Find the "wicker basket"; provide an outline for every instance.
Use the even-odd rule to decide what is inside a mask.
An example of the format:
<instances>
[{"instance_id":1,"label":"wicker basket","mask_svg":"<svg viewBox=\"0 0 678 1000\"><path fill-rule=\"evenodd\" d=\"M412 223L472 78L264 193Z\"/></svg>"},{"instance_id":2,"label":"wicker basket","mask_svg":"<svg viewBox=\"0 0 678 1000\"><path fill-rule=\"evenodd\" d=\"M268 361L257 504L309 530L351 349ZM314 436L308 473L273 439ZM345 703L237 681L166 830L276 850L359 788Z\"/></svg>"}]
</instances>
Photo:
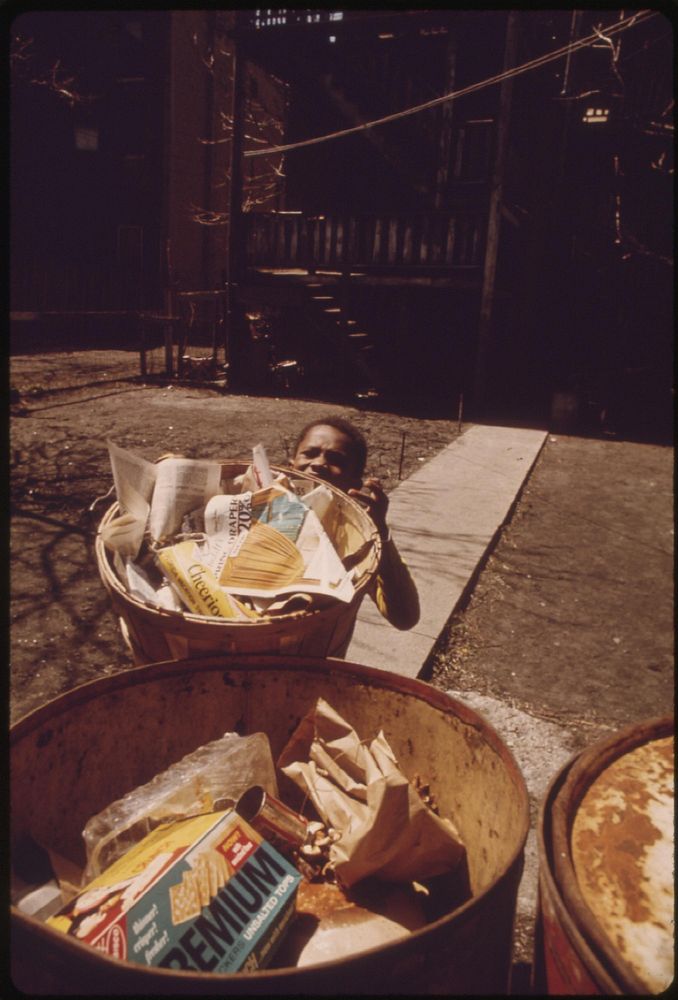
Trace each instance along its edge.
<instances>
[{"instance_id":1,"label":"wicker basket","mask_svg":"<svg viewBox=\"0 0 678 1000\"><path fill-rule=\"evenodd\" d=\"M95 544L98 569L120 623L123 634L137 665L171 659L183 659L213 653L261 654L291 654L307 656L343 656L349 643L360 604L377 569L381 554L381 542L374 524L357 501L326 483L335 495L333 522L326 527L340 557L355 560L354 586L355 594L350 604L337 600L323 608L280 615L269 619L236 621L162 609L140 600L128 593L113 567L111 553L104 547L100 530L121 513L118 504L113 504L103 517ZM272 466L274 472L284 472L290 479L296 492L301 495L318 485L319 480L306 474ZM232 480L247 470L246 463L222 463L222 486L226 492L238 492Z\"/></svg>"}]
</instances>

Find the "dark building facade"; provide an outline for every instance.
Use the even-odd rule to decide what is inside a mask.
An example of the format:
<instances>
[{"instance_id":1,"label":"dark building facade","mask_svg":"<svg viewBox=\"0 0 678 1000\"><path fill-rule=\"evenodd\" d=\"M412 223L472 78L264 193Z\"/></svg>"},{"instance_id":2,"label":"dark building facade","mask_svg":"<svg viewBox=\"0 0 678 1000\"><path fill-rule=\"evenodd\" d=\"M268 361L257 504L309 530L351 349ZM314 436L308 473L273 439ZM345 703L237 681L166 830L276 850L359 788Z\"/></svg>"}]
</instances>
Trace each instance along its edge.
<instances>
[{"instance_id":1,"label":"dark building facade","mask_svg":"<svg viewBox=\"0 0 678 1000\"><path fill-rule=\"evenodd\" d=\"M628 11L274 10L230 11L37 11L17 17L12 65L12 309L129 309L158 307L170 276L182 290L230 288L232 342L241 386L266 390L272 365L291 362L299 390L429 403L448 415L464 400L470 414L543 420L559 392L595 423L635 392L646 412L670 408L672 356L672 26L658 11L633 24Z\"/></svg>"},{"instance_id":2,"label":"dark building facade","mask_svg":"<svg viewBox=\"0 0 678 1000\"><path fill-rule=\"evenodd\" d=\"M38 10L21 14L12 22L10 163L11 176L12 310L125 310L160 306L166 277L168 241L171 267L186 288L212 287L225 267L224 213L228 205L228 115L230 108L227 42L215 11Z\"/></svg>"},{"instance_id":3,"label":"dark building facade","mask_svg":"<svg viewBox=\"0 0 678 1000\"><path fill-rule=\"evenodd\" d=\"M261 263L278 270L314 264L350 277L337 295L327 272L312 299L328 299L345 344L352 337L345 324L355 322L366 363L348 365L349 378L398 398L409 395L440 400L450 413L461 397L478 412L503 418L549 419L556 397L567 397L581 427L609 431L670 424L672 405L673 36L671 23L660 11L632 12L621 10L570 11L256 11L245 14L240 45L248 58L286 81L290 90L286 143L302 143L284 154L286 218L249 216L251 275ZM306 146L306 138L337 133L391 115L393 121ZM313 317L298 294L290 308L312 337ZM313 345L322 344L334 373L340 365L319 322ZM399 113L452 91L456 99L405 116ZM289 351L303 351L292 336Z\"/></svg>"},{"instance_id":4,"label":"dark building facade","mask_svg":"<svg viewBox=\"0 0 678 1000\"><path fill-rule=\"evenodd\" d=\"M141 305L144 277L157 269L164 215L165 81L169 28L167 16L150 17L143 12L37 11L20 15L13 23L11 130L11 217L13 309L111 309Z\"/></svg>"}]
</instances>

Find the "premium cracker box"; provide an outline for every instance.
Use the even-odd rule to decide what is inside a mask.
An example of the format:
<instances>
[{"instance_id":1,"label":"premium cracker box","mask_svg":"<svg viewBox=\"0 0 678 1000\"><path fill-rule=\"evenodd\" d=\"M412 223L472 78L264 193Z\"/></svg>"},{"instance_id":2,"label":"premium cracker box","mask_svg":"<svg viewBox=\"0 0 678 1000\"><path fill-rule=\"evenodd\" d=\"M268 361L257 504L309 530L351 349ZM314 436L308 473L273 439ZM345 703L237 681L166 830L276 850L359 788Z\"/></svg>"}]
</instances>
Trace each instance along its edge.
<instances>
[{"instance_id":1,"label":"premium cracker box","mask_svg":"<svg viewBox=\"0 0 678 1000\"><path fill-rule=\"evenodd\" d=\"M47 923L119 959L150 966L227 973L266 967L295 911L295 896L302 877L297 870L231 809L161 825L93 881L82 892Z\"/></svg>"}]
</instances>

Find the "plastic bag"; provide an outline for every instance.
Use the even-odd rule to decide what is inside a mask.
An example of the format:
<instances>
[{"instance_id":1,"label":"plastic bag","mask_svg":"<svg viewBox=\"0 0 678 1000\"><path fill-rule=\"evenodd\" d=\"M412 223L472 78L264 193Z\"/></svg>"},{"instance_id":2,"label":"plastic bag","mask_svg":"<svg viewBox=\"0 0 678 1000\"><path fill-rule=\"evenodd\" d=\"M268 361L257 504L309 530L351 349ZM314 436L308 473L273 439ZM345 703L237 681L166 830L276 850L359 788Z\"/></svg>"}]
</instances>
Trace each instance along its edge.
<instances>
[{"instance_id":1,"label":"plastic bag","mask_svg":"<svg viewBox=\"0 0 678 1000\"><path fill-rule=\"evenodd\" d=\"M89 820L82 831L87 859L82 884L90 882L144 837L161 822L212 811L218 801L220 809L232 805L251 785L259 785L274 796L278 795L274 764L267 735L260 732L244 737L234 733L227 733L222 737L199 748L145 784L131 791Z\"/></svg>"}]
</instances>

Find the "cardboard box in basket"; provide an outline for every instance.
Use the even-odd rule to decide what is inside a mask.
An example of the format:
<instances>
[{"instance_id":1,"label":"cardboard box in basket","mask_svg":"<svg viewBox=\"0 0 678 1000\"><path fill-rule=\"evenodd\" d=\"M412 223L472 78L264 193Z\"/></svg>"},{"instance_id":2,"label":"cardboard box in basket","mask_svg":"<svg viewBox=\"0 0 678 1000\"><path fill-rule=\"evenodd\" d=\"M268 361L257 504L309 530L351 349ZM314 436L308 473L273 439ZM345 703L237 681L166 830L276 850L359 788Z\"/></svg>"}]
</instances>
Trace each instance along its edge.
<instances>
[{"instance_id":1,"label":"cardboard box in basket","mask_svg":"<svg viewBox=\"0 0 678 1000\"><path fill-rule=\"evenodd\" d=\"M268 964L294 914L296 896L301 874L236 813L231 810L161 825L93 881L58 914L48 919L50 925L116 958L148 966L226 973L262 968Z\"/></svg>"}]
</instances>

